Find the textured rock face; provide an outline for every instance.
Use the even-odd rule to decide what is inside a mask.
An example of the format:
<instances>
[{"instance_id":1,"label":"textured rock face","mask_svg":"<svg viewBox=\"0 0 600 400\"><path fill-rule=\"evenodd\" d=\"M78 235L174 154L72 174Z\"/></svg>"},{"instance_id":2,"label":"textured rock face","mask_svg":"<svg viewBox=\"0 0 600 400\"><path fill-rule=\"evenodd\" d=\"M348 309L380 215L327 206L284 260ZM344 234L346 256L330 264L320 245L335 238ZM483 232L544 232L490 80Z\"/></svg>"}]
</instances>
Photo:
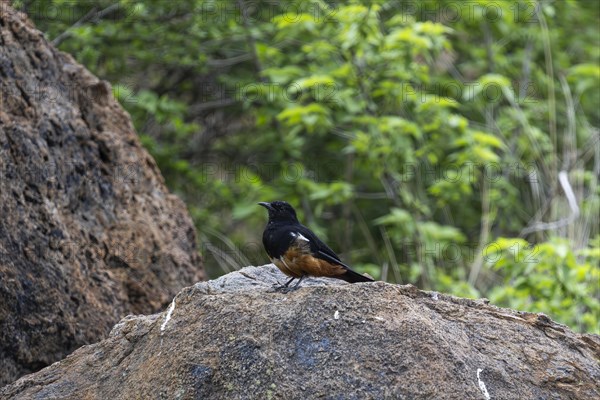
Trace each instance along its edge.
<instances>
[{"instance_id":1,"label":"textured rock face","mask_svg":"<svg viewBox=\"0 0 600 400\"><path fill-rule=\"evenodd\" d=\"M599 336L576 334L542 315L516 312L469 300L420 291L411 286L400 286L382 283L349 284L325 279L308 279L302 288L287 294L272 291L271 285L286 278L273 266L247 268L210 282L199 283L180 292L165 312L149 316L129 316L115 326L107 340L79 349L65 359L0 390L0 397L7 399L130 399L137 398L170 399L386 399L591 399L600 397Z\"/></svg>"},{"instance_id":2,"label":"textured rock face","mask_svg":"<svg viewBox=\"0 0 600 400\"><path fill-rule=\"evenodd\" d=\"M154 161L140 145L129 117L113 98L110 85L99 80L68 56L51 47L24 15L15 12L4 2L0 2L0 386L60 359L83 344L95 342L106 336L117 321L129 313L151 313L160 310L179 290L203 278L193 227L183 203L168 192Z\"/></svg>"}]
</instances>

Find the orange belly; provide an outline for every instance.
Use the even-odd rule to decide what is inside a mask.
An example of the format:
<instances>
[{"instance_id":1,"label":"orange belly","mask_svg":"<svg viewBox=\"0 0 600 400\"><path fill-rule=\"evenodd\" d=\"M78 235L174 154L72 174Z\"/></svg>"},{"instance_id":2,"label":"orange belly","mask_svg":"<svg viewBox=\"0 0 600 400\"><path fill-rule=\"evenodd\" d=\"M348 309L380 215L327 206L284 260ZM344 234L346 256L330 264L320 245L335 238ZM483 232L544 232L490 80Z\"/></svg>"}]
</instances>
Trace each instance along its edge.
<instances>
[{"instance_id":1,"label":"orange belly","mask_svg":"<svg viewBox=\"0 0 600 400\"><path fill-rule=\"evenodd\" d=\"M292 247L279 259L273 257L272 261L283 273L291 277L298 278L307 275L318 277L336 277L345 273L346 269L342 266L333 264L321 259L317 258L297 247Z\"/></svg>"}]
</instances>

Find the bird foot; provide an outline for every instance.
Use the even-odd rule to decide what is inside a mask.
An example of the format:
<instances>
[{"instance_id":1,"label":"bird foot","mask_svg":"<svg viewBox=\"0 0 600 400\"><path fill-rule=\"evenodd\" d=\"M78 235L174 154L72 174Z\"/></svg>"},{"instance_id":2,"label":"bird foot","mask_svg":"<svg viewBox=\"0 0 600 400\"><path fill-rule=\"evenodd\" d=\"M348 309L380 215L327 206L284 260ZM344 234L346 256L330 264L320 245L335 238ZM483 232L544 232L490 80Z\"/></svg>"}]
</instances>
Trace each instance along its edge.
<instances>
[{"instance_id":1,"label":"bird foot","mask_svg":"<svg viewBox=\"0 0 600 400\"><path fill-rule=\"evenodd\" d=\"M272 287L274 292L284 293L288 293L297 290L298 288L299 287L295 286L292 287L279 284L274 284Z\"/></svg>"},{"instance_id":2,"label":"bird foot","mask_svg":"<svg viewBox=\"0 0 600 400\"><path fill-rule=\"evenodd\" d=\"M299 283L301 282L302 278L292 287L289 286L292 281L297 278L291 277L293 278L289 279L285 284L282 285L278 280L276 285L275 283L273 286L274 291L277 292L287 293L294 290L298 288Z\"/></svg>"}]
</instances>

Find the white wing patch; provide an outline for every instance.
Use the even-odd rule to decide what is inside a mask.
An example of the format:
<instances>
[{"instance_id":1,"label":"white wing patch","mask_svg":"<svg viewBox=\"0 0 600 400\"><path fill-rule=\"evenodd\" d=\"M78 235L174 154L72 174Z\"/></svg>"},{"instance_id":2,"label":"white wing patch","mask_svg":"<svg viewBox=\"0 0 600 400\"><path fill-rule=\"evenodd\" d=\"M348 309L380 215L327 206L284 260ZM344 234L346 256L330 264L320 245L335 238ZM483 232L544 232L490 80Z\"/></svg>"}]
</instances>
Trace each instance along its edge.
<instances>
[{"instance_id":1,"label":"white wing patch","mask_svg":"<svg viewBox=\"0 0 600 400\"><path fill-rule=\"evenodd\" d=\"M309 243L310 241L300 233L292 233L294 236L295 237L299 240L305 241L305 242Z\"/></svg>"},{"instance_id":2,"label":"white wing patch","mask_svg":"<svg viewBox=\"0 0 600 400\"><path fill-rule=\"evenodd\" d=\"M310 240L308 239L300 233L298 232L290 232L291 236L295 239L293 239L296 246L297 246L305 252L308 252L310 248Z\"/></svg>"}]
</instances>

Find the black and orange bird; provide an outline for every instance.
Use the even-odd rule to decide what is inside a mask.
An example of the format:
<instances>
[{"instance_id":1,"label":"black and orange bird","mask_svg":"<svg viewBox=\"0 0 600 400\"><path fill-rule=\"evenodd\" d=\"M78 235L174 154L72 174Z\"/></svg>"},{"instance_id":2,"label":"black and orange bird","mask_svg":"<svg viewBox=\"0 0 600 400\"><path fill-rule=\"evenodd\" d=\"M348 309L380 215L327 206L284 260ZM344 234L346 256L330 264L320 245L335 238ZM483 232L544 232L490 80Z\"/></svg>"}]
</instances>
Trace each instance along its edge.
<instances>
[{"instance_id":1,"label":"black and orange bird","mask_svg":"<svg viewBox=\"0 0 600 400\"><path fill-rule=\"evenodd\" d=\"M291 278L281 287L286 289L294 279L299 279L293 288L297 288L304 277L309 276L338 278L350 283L363 282L372 282L373 280L354 271L340 260L338 256L309 229L300 223L292 206L285 201L259 202L258 204L268 209L268 222L263 234L263 244L267 253L271 260L283 273Z\"/></svg>"}]
</instances>

